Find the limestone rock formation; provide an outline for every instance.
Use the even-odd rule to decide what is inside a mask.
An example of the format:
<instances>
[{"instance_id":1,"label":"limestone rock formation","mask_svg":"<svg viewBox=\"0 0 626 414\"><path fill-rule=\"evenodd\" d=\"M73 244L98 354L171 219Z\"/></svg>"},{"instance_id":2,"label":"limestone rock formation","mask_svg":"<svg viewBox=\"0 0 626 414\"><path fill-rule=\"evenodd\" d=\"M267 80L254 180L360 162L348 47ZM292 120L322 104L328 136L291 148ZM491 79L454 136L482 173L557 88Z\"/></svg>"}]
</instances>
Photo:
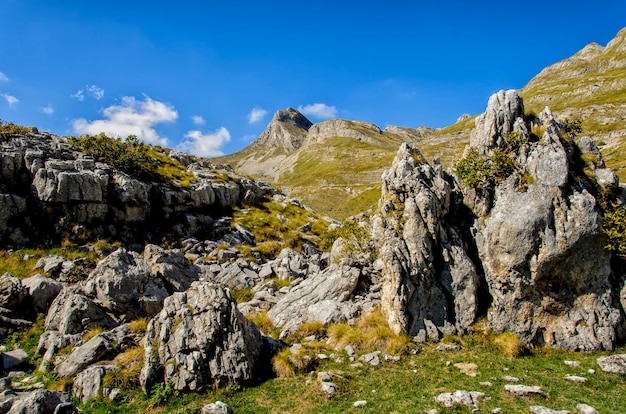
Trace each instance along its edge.
<instances>
[{"instance_id":1,"label":"limestone rock formation","mask_svg":"<svg viewBox=\"0 0 626 414\"><path fill-rule=\"evenodd\" d=\"M344 322L350 318L351 304L348 300L356 288L359 280L360 272L356 267L332 265L320 273L303 280L292 288L268 313L275 326L282 328L281 337L285 337L296 331L299 325L306 321L319 321L324 324Z\"/></svg>"},{"instance_id":2,"label":"limestone rock formation","mask_svg":"<svg viewBox=\"0 0 626 414\"><path fill-rule=\"evenodd\" d=\"M205 385L224 381L237 382L245 382L252 379L263 347L263 342L258 328L244 317L237 309L236 303L229 291L207 282L196 282L187 291L174 294L165 300L163 310L150 321L144 341L145 355L145 362L140 379L142 388L147 392L158 382L170 382L175 390L195 390Z\"/></svg>"},{"instance_id":3,"label":"limestone rock formation","mask_svg":"<svg viewBox=\"0 0 626 414\"><path fill-rule=\"evenodd\" d=\"M103 378L107 373L118 369L117 365L108 364L106 365L96 365L86 369L76 376L72 388L72 395L75 397L80 399L82 403L86 403L90 399L95 398L99 396Z\"/></svg>"},{"instance_id":4,"label":"limestone rock formation","mask_svg":"<svg viewBox=\"0 0 626 414\"><path fill-rule=\"evenodd\" d=\"M27 413L32 414L67 413L78 413L78 410L71 404L69 395L63 392L42 389L23 394L11 400L7 407L4 403L3 408L7 409L7 414L22 414Z\"/></svg>"},{"instance_id":5,"label":"limestone rock formation","mask_svg":"<svg viewBox=\"0 0 626 414\"><path fill-rule=\"evenodd\" d=\"M568 139L562 125L556 121L548 109L532 122L525 117L523 103L515 91L502 91L490 98L486 113L477 119L470 145L477 153L492 156L499 151L506 151L514 160L517 169L480 190L468 190L466 200L479 216L473 231L492 301L488 317L490 325L497 331L509 330L519 335L525 343L580 350L613 349L620 334L623 314L614 303L614 287L609 253L605 249L601 226L602 212L594 195L596 191L593 183L578 170L581 149ZM522 143L518 149L512 147L511 132ZM532 136L533 129L544 132L539 136Z\"/></svg>"},{"instance_id":6,"label":"limestone rock formation","mask_svg":"<svg viewBox=\"0 0 626 414\"><path fill-rule=\"evenodd\" d=\"M305 145L310 146L323 143L325 139L336 137L341 137L369 143L376 145L381 143L375 137L382 136L382 130L377 126L371 123L356 121L350 121L342 119L332 119L312 125L309 131Z\"/></svg>"},{"instance_id":7,"label":"limestone rock formation","mask_svg":"<svg viewBox=\"0 0 626 414\"><path fill-rule=\"evenodd\" d=\"M22 284L25 288L30 298L32 304L37 312L47 313L48 310L52 302L63 288L63 285L59 282L38 274L22 280Z\"/></svg>"},{"instance_id":8,"label":"limestone rock formation","mask_svg":"<svg viewBox=\"0 0 626 414\"><path fill-rule=\"evenodd\" d=\"M474 321L478 310L477 296L479 279L475 266L469 255L467 246L452 220L463 214L461 209L462 195L453 177L444 171L439 165L431 166L424 162L418 150L403 143L390 169L383 174L383 188L381 200L381 215L375 218L373 236L380 248L380 258L383 264L382 308L395 332L404 332L425 340L427 335L433 339L438 338L438 331L451 332L465 332Z\"/></svg>"},{"instance_id":9,"label":"limestone rock formation","mask_svg":"<svg viewBox=\"0 0 626 414\"><path fill-rule=\"evenodd\" d=\"M112 357L130 347L136 345L139 341L139 336L131 332L127 324L123 324L115 328L110 331L99 334L95 336L85 343L74 348L70 354L64 361L56 366L55 370L58 375L62 377L70 377L80 372L87 367L95 363L106 359Z\"/></svg>"},{"instance_id":10,"label":"limestone rock formation","mask_svg":"<svg viewBox=\"0 0 626 414\"><path fill-rule=\"evenodd\" d=\"M210 233L213 220L207 213L220 216L224 210L244 202L254 202L276 191L270 187L237 175L230 169L200 159L188 164L187 168L196 178L187 189L154 182L142 182L106 164L100 163L68 144L66 138L38 132L8 137L0 144L0 185L2 189L0 197L0 246L18 247L42 238L54 240L76 236L77 230L94 238L112 237L130 243L160 240L165 234L165 227L170 228L180 236L202 235Z\"/></svg>"}]
</instances>

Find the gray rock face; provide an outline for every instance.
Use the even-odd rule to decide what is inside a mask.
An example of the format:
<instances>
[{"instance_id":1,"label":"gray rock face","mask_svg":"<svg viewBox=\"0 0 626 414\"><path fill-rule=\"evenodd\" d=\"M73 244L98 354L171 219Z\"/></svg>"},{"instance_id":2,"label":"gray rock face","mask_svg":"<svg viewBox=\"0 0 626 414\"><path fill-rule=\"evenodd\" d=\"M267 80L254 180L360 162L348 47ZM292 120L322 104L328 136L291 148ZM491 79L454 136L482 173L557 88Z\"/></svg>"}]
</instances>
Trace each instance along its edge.
<instances>
[{"instance_id":1,"label":"gray rock face","mask_svg":"<svg viewBox=\"0 0 626 414\"><path fill-rule=\"evenodd\" d=\"M155 314L160 310L163 300L170 294L155 281L151 274L151 269L140 254L119 249L99 262L96 268L89 276L82 288L84 294L94 299L105 309L127 315L132 319Z\"/></svg>"},{"instance_id":2,"label":"gray rock face","mask_svg":"<svg viewBox=\"0 0 626 414\"><path fill-rule=\"evenodd\" d=\"M163 310L150 321L144 341L145 360L140 379L142 387L147 393L156 382L170 381L175 390L195 390L202 386L220 381L239 382L249 381L252 377L257 359L261 352L263 345L259 330L238 311L235 301L227 290L206 282L195 282L187 292L176 293L165 300Z\"/></svg>"},{"instance_id":3,"label":"gray rock face","mask_svg":"<svg viewBox=\"0 0 626 414\"><path fill-rule=\"evenodd\" d=\"M545 132L537 141L522 145L516 155L516 160L532 178L527 188L520 189L520 176L514 173L495 186L492 203L488 199L473 205L479 213L485 207L482 218L476 221L475 230L477 247L493 301L488 317L491 327L497 331L513 331L527 344L546 344L550 346L578 350L613 349L617 339L617 330L621 323L621 313L613 304L610 260L601 231L601 212L591 192L573 179L574 145L559 138L560 127L547 110L540 115ZM523 116L523 103L515 91L499 92L491 98L486 113L477 122L477 127L472 136L470 146L483 154L491 154L497 149L506 148L506 133L514 131L522 137L529 138L527 123Z\"/></svg>"},{"instance_id":4,"label":"gray rock face","mask_svg":"<svg viewBox=\"0 0 626 414\"><path fill-rule=\"evenodd\" d=\"M46 313L52 303L63 287L61 283L49 278L43 276L39 274L21 280L22 284L26 290L36 311Z\"/></svg>"},{"instance_id":5,"label":"gray rock face","mask_svg":"<svg viewBox=\"0 0 626 414\"><path fill-rule=\"evenodd\" d=\"M45 325L47 331L56 331L63 335L78 334L92 326L99 326L107 328L112 328L119 325L104 309L93 302L93 300L81 292L78 288L73 287L64 289L59 293L51 305L46 318Z\"/></svg>"},{"instance_id":6,"label":"gray rock face","mask_svg":"<svg viewBox=\"0 0 626 414\"><path fill-rule=\"evenodd\" d=\"M13 368L18 366L28 361L28 354L24 350L20 349L16 349L1 353L0 356L1 368L5 371L9 371Z\"/></svg>"},{"instance_id":7,"label":"gray rock face","mask_svg":"<svg viewBox=\"0 0 626 414\"><path fill-rule=\"evenodd\" d=\"M28 393L17 399L13 402L7 414L45 414L56 413L56 410L63 407L64 413L73 413L78 411L69 403L69 395L63 392L47 390L38 390Z\"/></svg>"},{"instance_id":8,"label":"gray rock face","mask_svg":"<svg viewBox=\"0 0 626 414\"><path fill-rule=\"evenodd\" d=\"M78 374L75 379L72 388L72 395L75 397L80 399L82 403L86 403L90 399L98 397L100 392L100 389L102 385L102 381L106 373L118 369L116 365L100 365L96 366L93 366L86 369Z\"/></svg>"},{"instance_id":9,"label":"gray rock face","mask_svg":"<svg viewBox=\"0 0 626 414\"><path fill-rule=\"evenodd\" d=\"M507 392L511 393L518 396L525 396L535 394L543 394L543 389L539 386L534 386L518 385L506 384L504 388Z\"/></svg>"},{"instance_id":10,"label":"gray rock face","mask_svg":"<svg viewBox=\"0 0 626 414\"><path fill-rule=\"evenodd\" d=\"M359 280L360 270L356 267L332 265L320 273L304 280L291 289L266 315L271 318L275 325L282 328L281 337L285 337L296 330L304 321L319 321L326 325L330 323L343 322L350 318L351 306L348 300L356 288Z\"/></svg>"},{"instance_id":11,"label":"gray rock face","mask_svg":"<svg viewBox=\"0 0 626 414\"><path fill-rule=\"evenodd\" d=\"M309 128L313 125L310 121L299 112L291 107L286 110L280 110L275 113L273 118L265 130L254 143L255 146L263 148L279 148L284 149L288 154L300 148Z\"/></svg>"},{"instance_id":12,"label":"gray rock face","mask_svg":"<svg viewBox=\"0 0 626 414\"><path fill-rule=\"evenodd\" d=\"M376 145L380 143L377 140L372 138L383 134L379 127L371 123L356 121L351 121L343 119L333 119L314 124L310 127L305 145L309 146L315 144L323 143L326 139L334 137L346 137Z\"/></svg>"},{"instance_id":13,"label":"gray rock face","mask_svg":"<svg viewBox=\"0 0 626 414\"><path fill-rule=\"evenodd\" d=\"M140 339L138 335L131 332L127 324L123 324L115 328L110 331L99 334L95 336L85 343L73 349L69 356L61 363L57 366L55 370L60 377L70 377L81 371L86 367L102 360L112 357L130 347L138 344Z\"/></svg>"},{"instance_id":14,"label":"gray rock face","mask_svg":"<svg viewBox=\"0 0 626 414\"><path fill-rule=\"evenodd\" d=\"M483 397L484 393L476 391L470 391L458 390L453 393L443 393L438 395L435 399L438 402L443 403L447 407L452 407L456 405L463 405L471 407L477 407L481 397Z\"/></svg>"},{"instance_id":15,"label":"gray rock face","mask_svg":"<svg viewBox=\"0 0 626 414\"><path fill-rule=\"evenodd\" d=\"M578 413L585 414L598 414L598 412L595 408L590 406L586 404L577 404L576 408Z\"/></svg>"},{"instance_id":16,"label":"gray rock face","mask_svg":"<svg viewBox=\"0 0 626 414\"><path fill-rule=\"evenodd\" d=\"M0 307L10 308L20 304L27 295L27 291L22 284L20 280L9 273L6 273L0 277Z\"/></svg>"},{"instance_id":17,"label":"gray rock face","mask_svg":"<svg viewBox=\"0 0 626 414\"><path fill-rule=\"evenodd\" d=\"M76 374L88 366L99 361L111 356L115 350L112 342L102 335L97 335L86 343L76 348L67 359L57 366L55 370L58 375L62 377L69 377Z\"/></svg>"},{"instance_id":18,"label":"gray rock face","mask_svg":"<svg viewBox=\"0 0 626 414\"><path fill-rule=\"evenodd\" d=\"M480 150L478 151L504 147L506 144L505 138L507 133L514 131L517 123L519 119L523 119L524 113L524 109L523 100L515 90L511 90L505 91L501 90L489 98L488 104L485 113L478 117L476 121L476 128L473 132L470 138L470 147Z\"/></svg>"},{"instance_id":19,"label":"gray rock face","mask_svg":"<svg viewBox=\"0 0 626 414\"><path fill-rule=\"evenodd\" d=\"M541 406L530 406L529 409L530 413L535 414L570 414L570 411L566 410L556 410Z\"/></svg>"},{"instance_id":20,"label":"gray rock face","mask_svg":"<svg viewBox=\"0 0 626 414\"><path fill-rule=\"evenodd\" d=\"M229 405L224 403L220 401L216 401L215 403L211 403L203 406L201 410L201 414L233 414L233 410Z\"/></svg>"},{"instance_id":21,"label":"gray rock face","mask_svg":"<svg viewBox=\"0 0 626 414\"><path fill-rule=\"evenodd\" d=\"M383 174L383 188L381 200L381 215L375 219L373 235L380 246L380 258L383 264L382 308L392 328L397 332L405 332L414 337L422 332L436 341L439 337L437 330L464 332L475 321L477 310L477 293L479 278L464 241L448 218L458 214L458 205L462 199L461 193L452 176L443 171L438 164L433 167L421 161L421 156L417 149L403 143L390 169Z\"/></svg>"},{"instance_id":22,"label":"gray rock face","mask_svg":"<svg viewBox=\"0 0 626 414\"><path fill-rule=\"evenodd\" d=\"M252 202L277 192L269 186L238 175L231 169L212 164L204 159L186 164L187 170L198 178L189 188L173 188L169 185L140 181L106 164L98 163L67 143L67 139L47 134L33 133L14 137L0 144L0 182L4 191L0 195L0 246L17 247L42 238L56 239L71 236L77 225L81 226L96 238L112 237L131 243L160 240L170 228L181 236L205 235L210 232L211 221L206 214L207 209L217 214L243 202Z\"/></svg>"}]
</instances>

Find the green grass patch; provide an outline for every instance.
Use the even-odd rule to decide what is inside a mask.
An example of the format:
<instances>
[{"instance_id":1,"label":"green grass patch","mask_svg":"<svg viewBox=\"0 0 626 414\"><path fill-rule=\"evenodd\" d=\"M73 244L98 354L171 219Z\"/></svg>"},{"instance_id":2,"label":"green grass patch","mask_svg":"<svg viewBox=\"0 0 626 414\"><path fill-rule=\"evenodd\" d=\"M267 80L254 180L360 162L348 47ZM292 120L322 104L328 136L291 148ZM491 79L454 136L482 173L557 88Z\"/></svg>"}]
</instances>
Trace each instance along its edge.
<instances>
[{"instance_id":1,"label":"green grass patch","mask_svg":"<svg viewBox=\"0 0 626 414\"><path fill-rule=\"evenodd\" d=\"M84 258L95 267L95 261L99 259L97 250L85 251L82 249L56 247L58 248L27 248L14 251L0 250L0 275L9 272L14 276L20 279L26 278L34 275L38 273L46 275L43 269L34 269L39 259L52 255L58 255L68 260L75 260Z\"/></svg>"},{"instance_id":2,"label":"green grass patch","mask_svg":"<svg viewBox=\"0 0 626 414\"><path fill-rule=\"evenodd\" d=\"M283 248L288 247L298 251L305 242L318 243L322 241L322 236L326 233L329 223L318 215L296 204L288 202L277 203L271 200L267 200L259 204L242 208L235 208L233 215L233 226L237 223L242 224L253 232L257 244L253 249L268 257L277 255Z\"/></svg>"},{"instance_id":3,"label":"green grass patch","mask_svg":"<svg viewBox=\"0 0 626 414\"><path fill-rule=\"evenodd\" d=\"M576 404L583 403L593 406L601 413L612 414L622 413L626 402L626 383L621 376L600 371L595 359L606 352L577 353L572 351L535 349L530 356L519 358L505 358L479 335L460 337L462 351L450 353L435 351L436 344L423 346L419 354L403 356L400 362L384 362L377 366L354 367L348 359L339 363L332 360L320 361L288 376L273 379L251 387L235 386L205 389L197 393L181 393L175 398L167 398L161 406L148 409L151 400L135 388L124 392L124 405L100 399L80 407L91 413L152 412L195 413L205 404L219 400L229 404L236 413L390 413L423 412L436 408L440 413L471 412L471 408L446 408L433 401L438 394L458 390L474 390L484 392L489 399L483 399L479 406L481 412L490 412L499 406L505 413L528 414L531 404L575 412ZM506 381L501 378L508 375L520 378L519 384L542 386L545 396L516 397L504 391ZM332 380L338 385L338 392L330 397L320 391L315 372L323 371L342 372ZM477 377L469 377L454 365L459 363L476 363ZM588 377L589 382L583 384L574 383L563 378L568 374ZM355 400L366 400L368 405L358 408L352 407ZM565 365L564 360L576 360L580 364L577 368ZM484 381L492 382L491 388L479 384ZM587 373L589 369L597 370L594 374ZM623 348L614 353L626 352ZM317 351L313 345L310 352Z\"/></svg>"}]
</instances>

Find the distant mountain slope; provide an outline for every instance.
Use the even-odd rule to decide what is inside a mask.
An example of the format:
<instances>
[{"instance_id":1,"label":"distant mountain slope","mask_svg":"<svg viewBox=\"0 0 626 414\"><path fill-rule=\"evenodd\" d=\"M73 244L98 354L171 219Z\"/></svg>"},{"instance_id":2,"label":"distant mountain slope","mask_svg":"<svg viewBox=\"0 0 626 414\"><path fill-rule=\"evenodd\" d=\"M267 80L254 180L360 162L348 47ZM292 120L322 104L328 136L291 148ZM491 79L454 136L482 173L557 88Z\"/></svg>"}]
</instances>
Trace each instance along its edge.
<instances>
[{"instance_id":1,"label":"distant mountain slope","mask_svg":"<svg viewBox=\"0 0 626 414\"><path fill-rule=\"evenodd\" d=\"M429 161L438 158L444 167L450 170L460 157L469 141L470 132L475 128L475 117L460 120L455 124L438 130L423 127L415 129L410 128L388 127L382 130L370 123L337 119L313 124L293 109L277 112L265 131L255 142L241 152L217 159L218 162L229 163L240 172L282 186L283 190L312 206L319 212L339 219L375 208L381 184L380 174L389 165L401 143L408 142L418 148ZM622 182L626 182L626 90L626 28L620 31L605 47L593 42L571 57L545 68L520 91L527 113L539 113L548 105L557 119L582 119L583 135L589 135L600 147L608 167L614 169Z\"/></svg>"},{"instance_id":2,"label":"distant mountain slope","mask_svg":"<svg viewBox=\"0 0 626 414\"><path fill-rule=\"evenodd\" d=\"M430 128L415 129L391 126L382 130L372 123L335 119L313 124L295 109L278 110L264 132L249 146L238 153L216 159L217 162L229 164L242 173L281 186L282 190L310 205L319 212L340 219L366 211L376 206L381 190L381 174L389 166L401 144L418 140L430 135L435 130Z\"/></svg>"},{"instance_id":3,"label":"distant mountain slope","mask_svg":"<svg viewBox=\"0 0 626 414\"><path fill-rule=\"evenodd\" d=\"M608 167L614 169L622 181L626 180L626 29L624 28L604 47L593 42L571 57L546 68L535 77L520 91L525 101L527 111L539 112L548 105L558 118L582 118L583 135L588 135L599 144Z\"/></svg>"}]
</instances>

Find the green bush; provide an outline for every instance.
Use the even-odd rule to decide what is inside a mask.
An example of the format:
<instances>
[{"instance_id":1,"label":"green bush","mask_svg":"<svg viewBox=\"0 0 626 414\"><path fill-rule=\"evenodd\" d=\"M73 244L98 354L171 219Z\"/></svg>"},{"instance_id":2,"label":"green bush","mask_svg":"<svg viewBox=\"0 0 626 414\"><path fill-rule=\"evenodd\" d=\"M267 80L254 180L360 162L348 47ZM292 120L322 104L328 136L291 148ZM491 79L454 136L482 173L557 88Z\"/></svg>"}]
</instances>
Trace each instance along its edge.
<instances>
[{"instance_id":1,"label":"green bush","mask_svg":"<svg viewBox=\"0 0 626 414\"><path fill-rule=\"evenodd\" d=\"M490 157L480 154L476 149L471 148L467 156L460 160L454 167L454 171L457 176L463 183L466 187L475 188L485 188L492 180L492 163Z\"/></svg>"},{"instance_id":2,"label":"green bush","mask_svg":"<svg viewBox=\"0 0 626 414\"><path fill-rule=\"evenodd\" d=\"M146 180L152 180L157 178L156 170L158 165L155 159L151 158L148 154L149 146L139 141L135 135L129 135L126 139L108 137L103 133L93 136L86 135L78 138L73 136L70 140L70 144L80 147L87 155L93 156L96 161L106 163L134 177Z\"/></svg>"},{"instance_id":3,"label":"green bush","mask_svg":"<svg viewBox=\"0 0 626 414\"><path fill-rule=\"evenodd\" d=\"M478 189L484 189L496 183L504 180L508 177L517 172L521 172L521 166L515 161L514 156L522 146L528 143L528 139L517 132L511 132L504 138L507 145L505 149L498 149L494 151L492 155L480 154L476 149L471 148L467 156L455 164L454 169L455 174L463 183L467 187Z\"/></svg>"},{"instance_id":4,"label":"green bush","mask_svg":"<svg viewBox=\"0 0 626 414\"><path fill-rule=\"evenodd\" d=\"M124 139L109 137L103 133L93 136L88 135L70 138L69 143L82 149L85 154L93 156L96 161L106 163L135 178L146 181L152 181L175 185L181 187L189 187L191 182L195 180L195 176L186 170L183 165L164 154L162 149L143 143L135 135L130 135Z\"/></svg>"},{"instance_id":5,"label":"green bush","mask_svg":"<svg viewBox=\"0 0 626 414\"><path fill-rule=\"evenodd\" d=\"M622 204L611 203L609 207L605 210L603 218L603 232L607 238L607 243L604 247L608 250L623 258L626 258L626 210Z\"/></svg>"},{"instance_id":6,"label":"green bush","mask_svg":"<svg viewBox=\"0 0 626 414\"><path fill-rule=\"evenodd\" d=\"M570 140L574 140L578 135L582 133L583 130L582 125L582 119L578 118L572 119L567 118L561 122L561 127L562 129Z\"/></svg>"},{"instance_id":7,"label":"green bush","mask_svg":"<svg viewBox=\"0 0 626 414\"><path fill-rule=\"evenodd\" d=\"M34 129L31 127L26 127L9 122L5 122L0 119L0 137L7 137L11 135L21 134L19 135L28 134L34 132Z\"/></svg>"}]
</instances>

